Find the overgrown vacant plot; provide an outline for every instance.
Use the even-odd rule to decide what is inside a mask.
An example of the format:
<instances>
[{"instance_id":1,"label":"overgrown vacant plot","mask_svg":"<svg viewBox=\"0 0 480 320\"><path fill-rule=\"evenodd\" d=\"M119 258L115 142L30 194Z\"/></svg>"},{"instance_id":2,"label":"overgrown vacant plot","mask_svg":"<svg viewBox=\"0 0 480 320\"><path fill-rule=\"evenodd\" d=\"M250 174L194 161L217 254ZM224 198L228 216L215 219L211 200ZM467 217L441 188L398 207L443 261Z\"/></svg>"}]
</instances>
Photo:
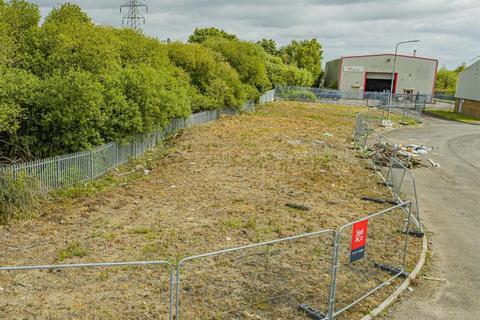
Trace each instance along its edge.
<instances>
[{"instance_id":1,"label":"overgrown vacant plot","mask_svg":"<svg viewBox=\"0 0 480 320\"><path fill-rule=\"evenodd\" d=\"M380 205L362 201L361 196L388 198L389 194L351 145L356 108L302 103L274 103L261 108L256 114L225 118L214 123L182 132L167 143L165 147L85 188L72 190L45 203L42 216L0 228L0 265L12 265L147 260L168 260L174 263L187 256L337 227L385 208ZM296 309L297 303L306 303L325 311L331 260L331 234L319 234L297 240L186 262L182 270L180 289L182 319L305 319ZM168 271L160 267L0 273L0 312L10 318L86 319L96 318L165 319L168 311ZM390 218L383 218L372 224L372 237L366 250L372 259L398 259L403 236L398 232L402 226L401 212L394 212ZM338 293L340 303L347 303L351 292L356 299L362 291L375 285L383 275L367 271L357 279L339 273L342 286ZM359 316L387 294L383 292L370 298L346 318ZM307 211L290 208L287 203L311 208ZM409 264L414 260L415 255L409 255ZM410 251L415 252L418 240Z\"/></svg>"}]
</instances>

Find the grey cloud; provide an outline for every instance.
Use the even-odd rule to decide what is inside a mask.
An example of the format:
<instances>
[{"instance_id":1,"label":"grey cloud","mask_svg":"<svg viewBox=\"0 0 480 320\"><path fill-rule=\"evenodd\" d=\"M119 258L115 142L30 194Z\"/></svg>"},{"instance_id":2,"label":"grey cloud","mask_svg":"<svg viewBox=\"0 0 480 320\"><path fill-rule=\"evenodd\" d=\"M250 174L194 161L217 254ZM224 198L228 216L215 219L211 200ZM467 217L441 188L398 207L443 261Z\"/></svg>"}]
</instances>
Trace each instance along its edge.
<instances>
[{"instance_id":1,"label":"grey cloud","mask_svg":"<svg viewBox=\"0 0 480 320\"><path fill-rule=\"evenodd\" d=\"M195 27L216 26L236 34L243 39L255 41L265 37L274 39L281 44L285 44L294 39L317 37L323 44L326 59L332 59L343 55L391 52L397 41L414 38L418 38L423 41L414 47L406 46L401 49L403 53L410 53L414 49L418 49L419 54L439 59L441 64L453 67L480 54L480 24L478 20L480 9L476 0L297 0L248 0L238 1L216 0L142 0L150 6L146 14L147 22L144 28L145 33L163 39L185 40ZM125 1L102 0L78 0L73 2L78 4L99 24L121 25L121 15L118 7ZM42 14L47 15L49 8L57 5L58 1L39 0L33 2L42 7Z\"/></svg>"}]
</instances>

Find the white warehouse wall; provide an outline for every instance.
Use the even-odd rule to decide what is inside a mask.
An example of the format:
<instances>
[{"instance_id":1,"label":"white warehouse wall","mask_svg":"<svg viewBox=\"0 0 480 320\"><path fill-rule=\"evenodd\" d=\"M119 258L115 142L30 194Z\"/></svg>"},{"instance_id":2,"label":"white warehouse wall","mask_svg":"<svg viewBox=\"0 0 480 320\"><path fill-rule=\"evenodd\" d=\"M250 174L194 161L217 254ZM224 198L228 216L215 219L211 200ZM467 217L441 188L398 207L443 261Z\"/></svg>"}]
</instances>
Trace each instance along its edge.
<instances>
[{"instance_id":1,"label":"white warehouse wall","mask_svg":"<svg viewBox=\"0 0 480 320\"><path fill-rule=\"evenodd\" d=\"M457 85L456 98L459 98L476 101L480 101L480 60L470 66L460 73Z\"/></svg>"},{"instance_id":2,"label":"white warehouse wall","mask_svg":"<svg viewBox=\"0 0 480 320\"><path fill-rule=\"evenodd\" d=\"M364 88L366 73L372 73L385 74L381 78L391 78L394 59L394 54L377 55L352 57L343 57L340 66L340 77L339 90L353 92L363 92ZM438 64L438 60L417 57L401 56L397 56L397 61L395 71L398 75L396 89L396 93L403 93L403 89L414 89L416 93L432 95L434 88L435 80Z\"/></svg>"}]
</instances>

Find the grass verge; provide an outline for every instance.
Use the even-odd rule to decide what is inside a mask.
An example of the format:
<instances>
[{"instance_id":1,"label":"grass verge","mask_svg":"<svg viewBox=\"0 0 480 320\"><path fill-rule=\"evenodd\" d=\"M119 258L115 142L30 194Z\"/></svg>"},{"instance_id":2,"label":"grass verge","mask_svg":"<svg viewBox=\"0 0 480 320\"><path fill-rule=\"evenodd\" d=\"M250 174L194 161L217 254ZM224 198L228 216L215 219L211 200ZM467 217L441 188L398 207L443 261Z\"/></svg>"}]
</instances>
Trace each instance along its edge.
<instances>
[{"instance_id":1,"label":"grass verge","mask_svg":"<svg viewBox=\"0 0 480 320\"><path fill-rule=\"evenodd\" d=\"M453 111L441 110L437 110L427 109L424 113L428 114L443 118L448 120L457 121L469 124L480 124L480 118L478 118L461 114L459 114Z\"/></svg>"}]
</instances>

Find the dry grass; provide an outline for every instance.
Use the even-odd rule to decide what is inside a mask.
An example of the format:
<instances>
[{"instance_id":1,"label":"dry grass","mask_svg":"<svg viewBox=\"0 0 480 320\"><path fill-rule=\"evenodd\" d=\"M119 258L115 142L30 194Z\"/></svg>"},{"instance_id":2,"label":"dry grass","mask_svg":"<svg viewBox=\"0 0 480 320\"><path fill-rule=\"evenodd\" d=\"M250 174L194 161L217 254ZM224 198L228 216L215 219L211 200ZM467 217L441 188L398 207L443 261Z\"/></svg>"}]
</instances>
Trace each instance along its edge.
<instances>
[{"instance_id":1,"label":"dry grass","mask_svg":"<svg viewBox=\"0 0 480 320\"><path fill-rule=\"evenodd\" d=\"M167 144L165 148L147 156L143 164L152 170L148 176L143 176L142 165L134 173L125 175L132 167L125 167L108 177L95 194L81 193L74 197L62 197L45 204L46 214L39 218L0 228L0 265L163 259L175 262L186 256L340 226L385 207L360 200L362 196L387 197L389 192L378 184L378 178L355 153L351 144L356 108L303 103L277 103L263 107L256 114L225 118L211 124L185 131ZM331 249L329 236L300 240L297 246L283 244L186 263L181 291L187 319L305 319L293 306L299 302L306 302L324 310L328 288ZM0 273L0 312L8 318L41 318L56 319L165 318L168 281L168 275L157 268L21 273ZM402 226L398 215L372 226L372 238L369 244L372 259L388 259L399 254L395 250L402 236L396 232ZM343 287L338 293L342 304L354 290L360 292L386 276L370 270L356 280L371 279L357 285ZM387 295L387 290L370 298L345 317L355 319ZM290 209L286 203L300 204L309 207L309 211ZM417 252L419 241L415 242L411 252ZM340 274L341 279L350 278L352 274ZM413 263L415 255L409 255L409 264Z\"/></svg>"}]
</instances>

